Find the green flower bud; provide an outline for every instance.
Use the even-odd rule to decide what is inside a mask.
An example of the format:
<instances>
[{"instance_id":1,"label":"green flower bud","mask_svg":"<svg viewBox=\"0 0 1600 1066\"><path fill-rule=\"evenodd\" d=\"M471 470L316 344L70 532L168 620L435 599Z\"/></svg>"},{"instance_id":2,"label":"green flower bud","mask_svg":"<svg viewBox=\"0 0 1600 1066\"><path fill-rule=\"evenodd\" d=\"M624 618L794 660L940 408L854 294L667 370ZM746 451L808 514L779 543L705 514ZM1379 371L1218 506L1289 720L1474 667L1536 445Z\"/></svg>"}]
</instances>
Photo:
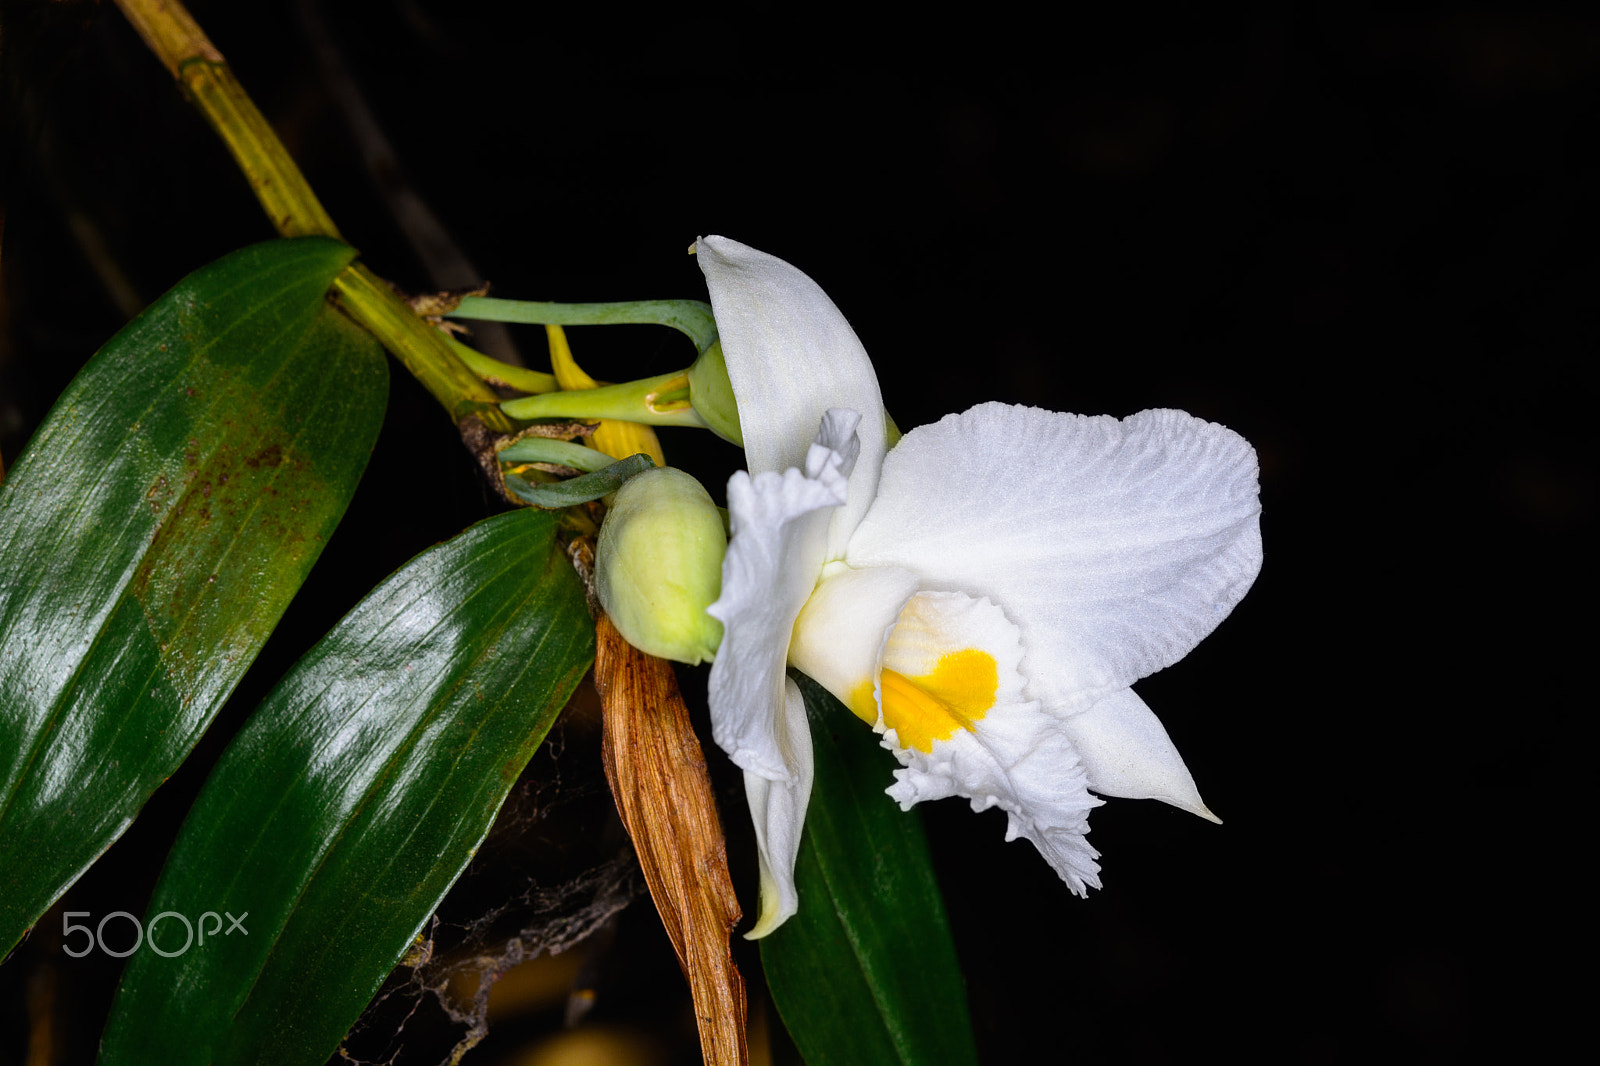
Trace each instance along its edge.
<instances>
[{"instance_id":1,"label":"green flower bud","mask_svg":"<svg viewBox=\"0 0 1600 1066\"><path fill-rule=\"evenodd\" d=\"M721 568L727 545L722 515L698 480L674 468L655 468L628 479L617 492L599 533L596 562L596 579L598 598L620 633L634 646L656 656L692 664L712 660L722 637L722 624L705 612L720 594Z\"/></svg>"},{"instance_id":2,"label":"green flower bud","mask_svg":"<svg viewBox=\"0 0 1600 1066\"><path fill-rule=\"evenodd\" d=\"M744 447L737 403L728 375L720 341L712 343L687 372L691 406L713 432L734 444Z\"/></svg>"}]
</instances>

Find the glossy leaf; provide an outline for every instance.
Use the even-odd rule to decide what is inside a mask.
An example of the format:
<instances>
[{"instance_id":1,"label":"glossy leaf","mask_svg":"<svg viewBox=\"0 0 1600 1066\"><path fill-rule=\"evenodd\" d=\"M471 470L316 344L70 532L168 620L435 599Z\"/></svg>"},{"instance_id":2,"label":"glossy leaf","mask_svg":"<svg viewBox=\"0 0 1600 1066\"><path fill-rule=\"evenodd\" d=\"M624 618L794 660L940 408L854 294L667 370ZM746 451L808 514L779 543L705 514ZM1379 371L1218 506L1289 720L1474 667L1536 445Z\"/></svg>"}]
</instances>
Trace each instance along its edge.
<instances>
[{"instance_id":1,"label":"glossy leaf","mask_svg":"<svg viewBox=\"0 0 1600 1066\"><path fill-rule=\"evenodd\" d=\"M507 793L593 658L593 629L575 573L554 540L557 515L524 509L488 520L418 557L372 592L284 678L223 755L181 831L147 914L147 945L130 959L102 1045L103 1063L322 1063L412 942L483 838ZM214 932L199 944L199 918L207 912L247 914L248 935ZM180 919L155 917L169 911L196 921L195 941L184 951L188 931Z\"/></svg>"},{"instance_id":2,"label":"glossy leaf","mask_svg":"<svg viewBox=\"0 0 1600 1066\"><path fill-rule=\"evenodd\" d=\"M871 731L819 685L800 677L813 735L815 775L796 871L800 902L799 913L762 941L761 955L771 994L784 1023L808 1066L911 1064L950 1066L976 1062L963 982L917 813L903 813L885 793L896 763Z\"/></svg>"},{"instance_id":3,"label":"glossy leaf","mask_svg":"<svg viewBox=\"0 0 1600 1066\"><path fill-rule=\"evenodd\" d=\"M267 638L342 515L366 463L382 421L388 370L377 342L330 307L324 293L355 253L333 239L309 238L246 247L188 276L109 341L69 386L0 490L0 951L1 955L128 825L148 797L184 759Z\"/></svg>"}]
</instances>

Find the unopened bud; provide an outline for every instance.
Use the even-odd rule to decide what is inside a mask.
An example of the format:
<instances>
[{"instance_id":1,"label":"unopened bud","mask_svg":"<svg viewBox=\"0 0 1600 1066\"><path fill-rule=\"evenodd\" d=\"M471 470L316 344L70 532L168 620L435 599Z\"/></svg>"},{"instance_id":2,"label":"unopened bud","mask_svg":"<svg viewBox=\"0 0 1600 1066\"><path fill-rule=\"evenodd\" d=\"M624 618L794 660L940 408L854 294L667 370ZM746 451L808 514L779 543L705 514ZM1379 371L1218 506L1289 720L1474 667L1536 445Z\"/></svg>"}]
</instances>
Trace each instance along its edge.
<instances>
[{"instance_id":1,"label":"unopened bud","mask_svg":"<svg viewBox=\"0 0 1600 1066\"><path fill-rule=\"evenodd\" d=\"M701 484L688 474L673 468L656 468L632 477L617 492L599 533L596 563L596 581L599 600L619 632L635 647L659 657L694 664L713 659L722 636L722 624L705 611L719 596L726 537L722 516Z\"/></svg>"}]
</instances>

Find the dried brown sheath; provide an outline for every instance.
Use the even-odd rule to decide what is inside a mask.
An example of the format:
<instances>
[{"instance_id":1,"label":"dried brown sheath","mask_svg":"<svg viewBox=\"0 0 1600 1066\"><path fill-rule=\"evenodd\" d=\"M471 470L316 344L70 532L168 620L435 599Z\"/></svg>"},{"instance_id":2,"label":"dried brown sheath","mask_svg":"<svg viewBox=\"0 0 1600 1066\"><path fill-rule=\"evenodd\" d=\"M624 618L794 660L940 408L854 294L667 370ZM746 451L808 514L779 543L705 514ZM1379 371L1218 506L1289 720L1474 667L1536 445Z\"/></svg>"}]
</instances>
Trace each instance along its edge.
<instances>
[{"instance_id":1,"label":"dried brown sheath","mask_svg":"<svg viewBox=\"0 0 1600 1066\"><path fill-rule=\"evenodd\" d=\"M730 950L729 935L741 914L728 871L723 835L701 747L693 731L671 664L631 647L603 613L598 615L595 680L602 702L604 721L603 757L608 781L658 910L690 984L706 1064L747 1064L745 987Z\"/></svg>"}]
</instances>

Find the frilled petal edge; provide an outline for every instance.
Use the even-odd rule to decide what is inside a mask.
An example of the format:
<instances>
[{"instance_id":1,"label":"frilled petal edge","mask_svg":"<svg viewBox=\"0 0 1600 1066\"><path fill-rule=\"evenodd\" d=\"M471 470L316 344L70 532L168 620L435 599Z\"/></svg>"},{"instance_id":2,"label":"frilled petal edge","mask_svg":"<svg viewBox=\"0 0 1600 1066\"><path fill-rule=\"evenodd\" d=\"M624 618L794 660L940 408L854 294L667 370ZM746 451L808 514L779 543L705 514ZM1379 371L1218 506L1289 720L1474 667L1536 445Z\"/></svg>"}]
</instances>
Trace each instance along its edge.
<instances>
[{"instance_id":1,"label":"frilled petal edge","mask_svg":"<svg viewBox=\"0 0 1600 1066\"><path fill-rule=\"evenodd\" d=\"M908 602L884 647L879 678L885 742L903 765L888 793L906 808L920 801L958 795L967 797L977 812L998 805L1008 813L1007 840L1022 836L1032 841L1066 884L1080 896L1100 885L1097 851L1087 841L1089 811L1102 802L1088 792L1086 775L1074 747L1057 720L1024 694L1020 633L996 604L961 593L919 593Z\"/></svg>"},{"instance_id":2,"label":"frilled petal edge","mask_svg":"<svg viewBox=\"0 0 1600 1066\"><path fill-rule=\"evenodd\" d=\"M720 596L706 611L723 624L724 632L709 679L709 700L714 738L740 768L774 781L789 780L794 770L782 754L785 673L788 647L796 616L811 593L822 568L830 516L842 504L856 454L855 414L847 410L827 412L804 459L805 468L758 474L735 473L728 486L731 538L723 563Z\"/></svg>"}]
</instances>

